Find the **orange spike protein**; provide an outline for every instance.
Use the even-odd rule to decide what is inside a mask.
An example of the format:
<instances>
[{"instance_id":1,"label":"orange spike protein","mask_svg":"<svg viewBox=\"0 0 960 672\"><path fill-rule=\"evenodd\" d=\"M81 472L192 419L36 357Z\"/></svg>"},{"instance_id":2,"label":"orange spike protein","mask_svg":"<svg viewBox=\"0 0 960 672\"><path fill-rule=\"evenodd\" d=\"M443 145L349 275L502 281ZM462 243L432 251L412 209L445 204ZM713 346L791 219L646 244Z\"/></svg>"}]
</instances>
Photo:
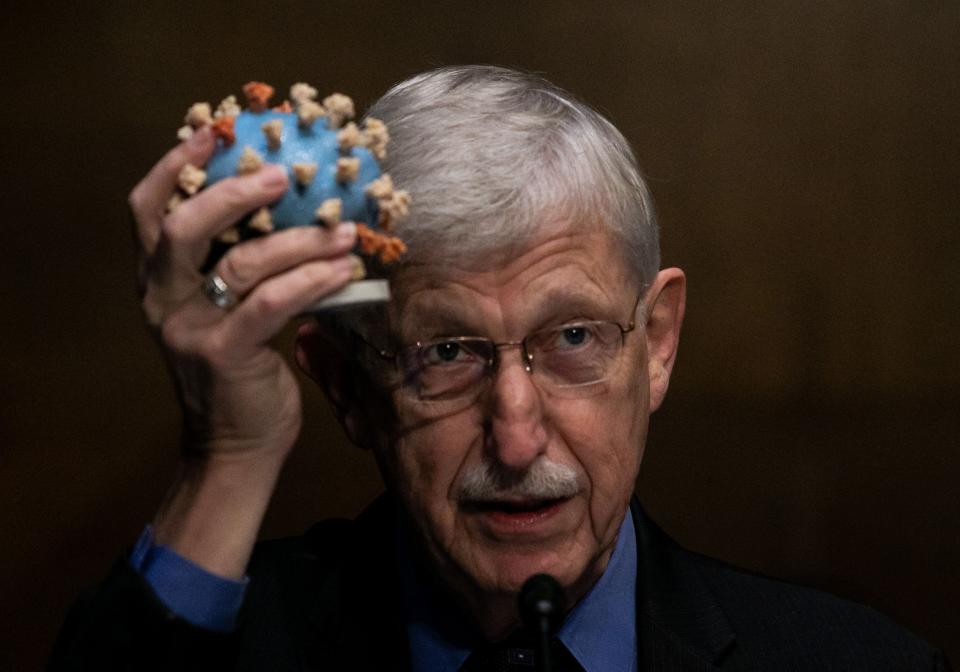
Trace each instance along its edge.
<instances>
[{"instance_id":1,"label":"orange spike protein","mask_svg":"<svg viewBox=\"0 0 960 672\"><path fill-rule=\"evenodd\" d=\"M243 86L243 92L247 99L251 112L262 112L266 110L268 103L274 92L274 87L262 82L252 81Z\"/></svg>"},{"instance_id":2,"label":"orange spike protein","mask_svg":"<svg viewBox=\"0 0 960 672\"><path fill-rule=\"evenodd\" d=\"M233 145L236 139L235 130L235 117L231 116L221 116L213 121L211 127L215 136L223 140L224 146L229 146Z\"/></svg>"},{"instance_id":3,"label":"orange spike protein","mask_svg":"<svg viewBox=\"0 0 960 672\"><path fill-rule=\"evenodd\" d=\"M384 263L390 263L396 261L407 251L407 247L399 238L383 235L363 224L357 224L357 238L361 252L368 255L375 255Z\"/></svg>"}]
</instances>

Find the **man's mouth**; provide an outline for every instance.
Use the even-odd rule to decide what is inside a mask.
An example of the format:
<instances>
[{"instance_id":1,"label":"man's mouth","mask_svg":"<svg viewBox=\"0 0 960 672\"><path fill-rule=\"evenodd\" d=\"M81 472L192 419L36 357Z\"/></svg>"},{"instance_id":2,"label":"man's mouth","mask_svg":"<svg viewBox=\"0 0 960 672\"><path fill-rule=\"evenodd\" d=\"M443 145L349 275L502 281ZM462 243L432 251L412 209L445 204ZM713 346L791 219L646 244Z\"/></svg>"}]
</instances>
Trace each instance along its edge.
<instances>
[{"instance_id":1,"label":"man's mouth","mask_svg":"<svg viewBox=\"0 0 960 672\"><path fill-rule=\"evenodd\" d=\"M464 503L464 508L469 511L484 513L527 514L540 512L557 505L565 500L565 498L551 498L545 499L505 500L473 501Z\"/></svg>"},{"instance_id":2,"label":"man's mouth","mask_svg":"<svg viewBox=\"0 0 960 672\"><path fill-rule=\"evenodd\" d=\"M546 533L554 527L551 523L571 500L567 497L556 498L509 500L489 500L466 502L462 504L463 510L477 518L489 532L497 537L515 539L517 535L527 536L533 534L539 535Z\"/></svg>"}]
</instances>

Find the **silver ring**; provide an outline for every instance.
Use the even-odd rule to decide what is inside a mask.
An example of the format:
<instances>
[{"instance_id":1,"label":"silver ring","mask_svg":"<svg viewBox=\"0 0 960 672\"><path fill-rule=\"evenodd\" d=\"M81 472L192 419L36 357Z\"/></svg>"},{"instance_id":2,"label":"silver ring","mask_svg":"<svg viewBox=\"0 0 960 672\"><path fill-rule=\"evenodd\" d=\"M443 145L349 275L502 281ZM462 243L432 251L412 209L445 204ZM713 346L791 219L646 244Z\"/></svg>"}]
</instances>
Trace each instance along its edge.
<instances>
[{"instance_id":1,"label":"silver ring","mask_svg":"<svg viewBox=\"0 0 960 672\"><path fill-rule=\"evenodd\" d=\"M233 307L238 301L236 296L223 279L215 272L211 272L206 277L202 285L202 292L216 307L227 310Z\"/></svg>"}]
</instances>

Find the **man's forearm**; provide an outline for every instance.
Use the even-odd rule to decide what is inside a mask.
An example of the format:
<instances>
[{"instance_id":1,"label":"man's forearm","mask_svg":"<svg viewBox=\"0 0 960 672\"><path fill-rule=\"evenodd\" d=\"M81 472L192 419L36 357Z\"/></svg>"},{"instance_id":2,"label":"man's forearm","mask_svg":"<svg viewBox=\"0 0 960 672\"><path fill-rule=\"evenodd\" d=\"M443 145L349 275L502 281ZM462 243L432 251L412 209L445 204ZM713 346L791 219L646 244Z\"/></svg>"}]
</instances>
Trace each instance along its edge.
<instances>
[{"instance_id":1,"label":"man's forearm","mask_svg":"<svg viewBox=\"0 0 960 672\"><path fill-rule=\"evenodd\" d=\"M232 579L239 579L243 576L283 463L284 454L253 455L241 453L184 458L177 478L153 523L156 542L168 546L178 554L214 574Z\"/></svg>"}]
</instances>

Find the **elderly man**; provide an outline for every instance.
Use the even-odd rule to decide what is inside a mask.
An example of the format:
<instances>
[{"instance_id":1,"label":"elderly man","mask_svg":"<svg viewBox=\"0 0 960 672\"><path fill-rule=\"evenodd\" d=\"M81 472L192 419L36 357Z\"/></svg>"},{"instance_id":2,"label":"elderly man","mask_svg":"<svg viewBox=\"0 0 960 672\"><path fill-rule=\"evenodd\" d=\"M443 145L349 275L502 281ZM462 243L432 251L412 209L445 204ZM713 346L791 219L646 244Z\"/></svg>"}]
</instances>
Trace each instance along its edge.
<instances>
[{"instance_id":1,"label":"elderly man","mask_svg":"<svg viewBox=\"0 0 960 672\"><path fill-rule=\"evenodd\" d=\"M199 290L210 240L245 214L273 201L288 187L285 173L275 167L218 183L164 216L180 167L205 162L215 141L202 131L169 153L130 194L139 234L144 309L176 381L185 416L182 470L150 528L104 583L71 612L54 655L55 666L151 669L531 669L541 653L521 626L516 596L529 577L542 572L557 578L568 606L549 652L555 670L946 669L940 654L867 608L743 572L682 550L655 527L632 498L651 414L665 398L684 312L684 275L678 268L659 269L658 237L650 199L625 138L598 113L540 77L487 66L430 71L394 87L369 112L387 123L393 138L385 168L414 196L411 217L399 230L410 252L391 274L393 297L386 308L321 316L299 329L296 360L325 390L350 440L374 453L388 492L355 522L321 522L302 538L254 545L279 472L301 428L301 405L295 378L268 341L290 320L349 281L355 227L291 229L234 246L213 270L241 300L225 311ZM317 486L339 476L333 464Z\"/></svg>"}]
</instances>

